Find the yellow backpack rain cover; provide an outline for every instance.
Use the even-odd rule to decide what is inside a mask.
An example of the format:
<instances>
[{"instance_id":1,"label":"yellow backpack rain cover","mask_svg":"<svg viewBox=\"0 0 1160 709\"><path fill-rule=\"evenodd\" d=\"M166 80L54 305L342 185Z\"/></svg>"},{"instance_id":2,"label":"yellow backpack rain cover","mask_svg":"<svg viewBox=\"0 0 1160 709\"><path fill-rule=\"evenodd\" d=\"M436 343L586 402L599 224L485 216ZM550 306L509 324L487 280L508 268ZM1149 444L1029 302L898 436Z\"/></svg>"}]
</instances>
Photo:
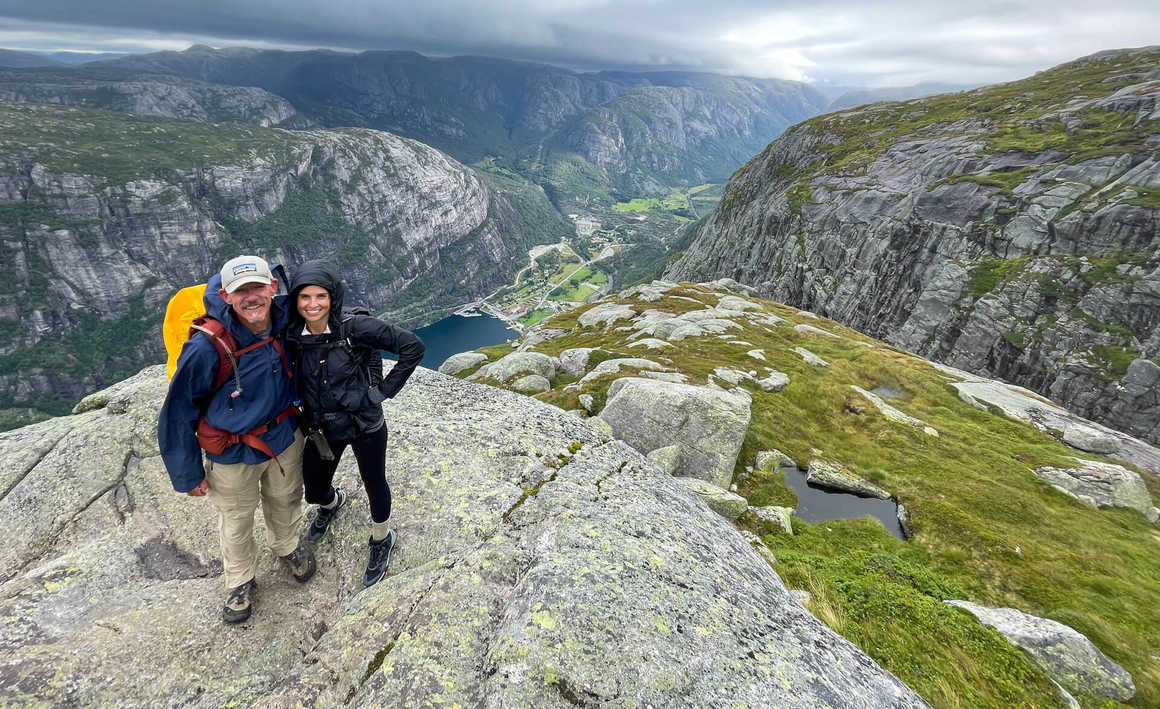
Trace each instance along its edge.
<instances>
[{"instance_id":1,"label":"yellow backpack rain cover","mask_svg":"<svg viewBox=\"0 0 1160 709\"><path fill-rule=\"evenodd\" d=\"M162 332L167 354L167 376L171 380L176 369L178 359L184 343L189 337L190 326L193 320L205 313L203 298L207 284L203 283L181 289L171 298L167 306L162 327Z\"/></svg>"}]
</instances>

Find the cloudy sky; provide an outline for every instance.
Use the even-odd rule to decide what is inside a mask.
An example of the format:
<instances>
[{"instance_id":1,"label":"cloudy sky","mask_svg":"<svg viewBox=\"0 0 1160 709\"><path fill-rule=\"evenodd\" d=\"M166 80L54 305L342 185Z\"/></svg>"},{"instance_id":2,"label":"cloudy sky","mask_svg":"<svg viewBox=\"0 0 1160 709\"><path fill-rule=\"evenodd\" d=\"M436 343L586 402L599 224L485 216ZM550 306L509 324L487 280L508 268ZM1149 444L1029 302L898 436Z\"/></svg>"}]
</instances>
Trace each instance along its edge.
<instances>
[{"instance_id":1,"label":"cloudy sky","mask_svg":"<svg viewBox=\"0 0 1160 709\"><path fill-rule=\"evenodd\" d=\"M476 54L556 64L579 70L674 68L862 86L898 86L930 81L972 85L1014 79L1102 49L1160 44L1160 17L1155 0L1057 0L940 2L825 0L780 2L751 0L457 0L420 3L383 0L0 0L0 47L34 51L78 50L136 52L187 48L191 43L297 49L326 47L341 50L408 49L434 55Z\"/></svg>"}]
</instances>

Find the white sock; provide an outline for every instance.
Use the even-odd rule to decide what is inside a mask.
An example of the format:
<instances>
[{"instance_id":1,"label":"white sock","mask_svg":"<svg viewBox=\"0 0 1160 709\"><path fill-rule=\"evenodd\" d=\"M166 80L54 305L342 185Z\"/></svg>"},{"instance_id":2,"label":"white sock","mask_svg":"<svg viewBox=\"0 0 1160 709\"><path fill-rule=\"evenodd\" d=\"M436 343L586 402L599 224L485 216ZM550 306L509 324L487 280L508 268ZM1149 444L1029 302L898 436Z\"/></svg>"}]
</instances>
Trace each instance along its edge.
<instances>
[{"instance_id":1,"label":"white sock","mask_svg":"<svg viewBox=\"0 0 1160 709\"><path fill-rule=\"evenodd\" d=\"M332 500L328 503L319 506L322 508L330 510L335 508L339 502L340 499L336 488Z\"/></svg>"},{"instance_id":2,"label":"white sock","mask_svg":"<svg viewBox=\"0 0 1160 709\"><path fill-rule=\"evenodd\" d=\"M390 528L389 525L389 520L381 522L372 522L372 540L377 542L381 541L387 537Z\"/></svg>"}]
</instances>

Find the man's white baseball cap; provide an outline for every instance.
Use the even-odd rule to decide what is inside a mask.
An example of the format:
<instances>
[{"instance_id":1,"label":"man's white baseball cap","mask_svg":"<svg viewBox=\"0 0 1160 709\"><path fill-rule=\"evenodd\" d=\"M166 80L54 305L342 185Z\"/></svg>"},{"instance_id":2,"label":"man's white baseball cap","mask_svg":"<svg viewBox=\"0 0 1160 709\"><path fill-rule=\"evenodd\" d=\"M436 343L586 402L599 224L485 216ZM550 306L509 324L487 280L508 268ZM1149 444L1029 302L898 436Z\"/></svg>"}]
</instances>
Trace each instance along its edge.
<instances>
[{"instance_id":1,"label":"man's white baseball cap","mask_svg":"<svg viewBox=\"0 0 1160 709\"><path fill-rule=\"evenodd\" d=\"M250 283L257 283L269 285L273 282L273 276L267 262L261 258L256 256L242 255L227 261L221 270L222 288L228 293L232 293L242 285Z\"/></svg>"}]
</instances>

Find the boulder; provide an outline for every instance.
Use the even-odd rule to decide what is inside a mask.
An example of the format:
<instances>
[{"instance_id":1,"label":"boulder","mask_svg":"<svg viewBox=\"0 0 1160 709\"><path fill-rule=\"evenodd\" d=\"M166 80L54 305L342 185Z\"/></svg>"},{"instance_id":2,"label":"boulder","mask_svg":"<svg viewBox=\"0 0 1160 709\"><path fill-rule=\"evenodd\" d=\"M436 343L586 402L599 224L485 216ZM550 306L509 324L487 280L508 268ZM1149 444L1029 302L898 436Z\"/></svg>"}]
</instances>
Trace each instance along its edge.
<instances>
[{"instance_id":1,"label":"boulder","mask_svg":"<svg viewBox=\"0 0 1160 709\"><path fill-rule=\"evenodd\" d=\"M1153 502L1146 485L1137 473L1117 464L1076 459L1081 464L1072 468L1058 468L1043 466L1034 469L1034 474L1069 495L1094 507L1116 507L1137 510L1151 522L1156 523L1160 514Z\"/></svg>"},{"instance_id":2,"label":"boulder","mask_svg":"<svg viewBox=\"0 0 1160 709\"><path fill-rule=\"evenodd\" d=\"M1119 446L1119 441L1115 436L1090 426L1078 425L1069 425L1063 432L1062 439L1066 444L1083 451L1101 454L1114 454Z\"/></svg>"},{"instance_id":3,"label":"boulder","mask_svg":"<svg viewBox=\"0 0 1160 709\"><path fill-rule=\"evenodd\" d=\"M1005 414L1028 422L1042 430L1071 431L1072 440L1079 440L1079 435L1094 441L1100 436L1116 438L1117 447L1112 455L1160 476L1160 450L1146 442L1088 420L1068 411L1027 389L1000 381L978 376L950 367L932 362L933 366L959 381L952 381L952 385L965 401L983 402L998 408ZM1087 429L1093 433L1083 434L1079 429Z\"/></svg>"},{"instance_id":4,"label":"boulder","mask_svg":"<svg viewBox=\"0 0 1160 709\"><path fill-rule=\"evenodd\" d=\"M580 394L577 398L580 405L589 413L594 413L593 409L594 407L594 397L590 394Z\"/></svg>"},{"instance_id":5,"label":"boulder","mask_svg":"<svg viewBox=\"0 0 1160 709\"><path fill-rule=\"evenodd\" d=\"M546 378L537 374L531 374L517 379L512 385L513 389L519 393L528 395L545 392L551 389L551 382Z\"/></svg>"},{"instance_id":6,"label":"boulder","mask_svg":"<svg viewBox=\"0 0 1160 709\"><path fill-rule=\"evenodd\" d=\"M715 368L713 374L718 378L735 386L739 385L745 382L754 380L753 376L747 372L719 366Z\"/></svg>"},{"instance_id":7,"label":"boulder","mask_svg":"<svg viewBox=\"0 0 1160 709\"><path fill-rule=\"evenodd\" d=\"M614 358L602 362L581 378L580 383L584 383L604 375L618 373L621 367L630 367L642 370L660 371L666 369L661 365L645 358Z\"/></svg>"},{"instance_id":8,"label":"boulder","mask_svg":"<svg viewBox=\"0 0 1160 709\"><path fill-rule=\"evenodd\" d=\"M675 472L680 460L680 446L676 445L671 445L649 451L647 457L661 467L662 470L671 475Z\"/></svg>"},{"instance_id":9,"label":"boulder","mask_svg":"<svg viewBox=\"0 0 1160 709\"><path fill-rule=\"evenodd\" d=\"M765 451L759 451L756 456L755 463L755 467L759 470L764 470L769 471L779 469L783 467L796 467L795 461L787 455L777 449Z\"/></svg>"},{"instance_id":10,"label":"boulder","mask_svg":"<svg viewBox=\"0 0 1160 709\"><path fill-rule=\"evenodd\" d=\"M757 292L755 288L739 283L733 279L725 277L707 282L698 283L697 285L716 290L725 290L749 296L754 296Z\"/></svg>"},{"instance_id":11,"label":"boulder","mask_svg":"<svg viewBox=\"0 0 1160 709\"><path fill-rule=\"evenodd\" d=\"M1109 659L1087 638L1072 628L1056 621L1038 617L1010 608L990 608L961 600L949 600L945 603L962 608L976 616L983 624L995 629L1015 645L1023 650L1040 666L1057 680L1068 692L1094 695L1127 703L1134 695L1135 689L1132 677L1121 667Z\"/></svg>"},{"instance_id":12,"label":"boulder","mask_svg":"<svg viewBox=\"0 0 1160 709\"><path fill-rule=\"evenodd\" d=\"M809 364L820 367L828 367L829 363L809 350L801 347L794 347L793 351L797 353L803 360Z\"/></svg>"},{"instance_id":13,"label":"boulder","mask_svg":"<svg viewBox=\"0 0 1160 709\"><path fill-rule=\"evenodd\" d=\"M632 320L636 315L636 311L629 306L613 302L606 302L597 305L581 314L578 319L579 324L584 327L593 327L599 325L609 326L620 319Z\"/></svg>"},{"instance_id":14,"label":"boulder","mask_svg":"<svg viewBox=\"0 0 1160 709\"><path fill-rule=\"evenodd\" d=\"M886 402L876 394L855 385L851 385L852 389L869 401L888 419L914 427L922 429L928 435L938 437L938 431L916 418L904 413Z\"/></svg>"},{"instance_id":15,"label":"boulder","mask_svg":"<svg viewBox=\"0 0 1160 709\"><path fill-rule=\"evenodd\" d=\"M520 374L530 373L538 375L550 381L555 378L555 366L550 356L537 352L513 352L490 364L486 365L476 372L477 376L490 378L505 382Z\"/></svg>"},{"instance_id":16,"label":"boulder","mask_svg":"<svg viewBox=\"0 0 1160 709\"><path fill-rule=\"evenodd\" d=\"M583 348L573 348L562 351L558 357L561 369L569 375L575 377L582 377L588 368L588 363L591 353L598 348Z\"/></svg>"},{"instance_id":17,"label":"boulder","mask_svg":"<svg viewBox=\"0 0 1160 709\"><path fill-rule=\"evenodd\" d=\"M913 526L908 509L902 503L898 503L896 511L896 517L904 539L908 540L912 538L914 534Z\"/></svg>"},{"instance_id":18,"label":"boulder","mask_svg":"<svg viewBox=\"0 0 1160 709\"><path fill-rule=\"evenodd\" d=\"M766 360L763 349L753 349L746 353L748 356L762 361Z\"/></svg>"},{"instance_id":19,"label":"boulder","mask_svg":"<svg viewBox=\"0 0 1160 709\"><path fill-rule=\"evenodd\" d=\"M789 384L790 380L787 374L779 371L774 371L766 377L757 382L761 389L766 392L775 392L779 391Z\"/></svg>"},{"instance_id":20,"label":"boulder","mask_svg":"<svg viewBox=\"0 0 1160 709\"><path fill-rule=\"evenodd\" d=\"M634 347L643 346L650 350L655 349L660 349L673 346L672 344L666 341L654 338L645 338L632 343L629 347Z\"/></svg>"},{"instance_id":21,"label":"boulder","mask_svg":"<svg viewBox=\"0 0 1160 709\"><path fill-rule=\"evenodd\" d=\"M677 477L676 480L687 489L693 492L703 500L709 508L729 521L734 521L746 512L748 505L746 499L734 493L698 478L688 477Z\"/></svg>"},{"instance_id":22,"label":"boulder","mask_svg":"<svg viewBox=\"0 0 1160 709\"><path fill-rule=\"evenodd\" d=\"M644 371L640 373L642 377L673 383L684 383L688 381L688 377L683 374L675 372Z\"/></svg>"},{"instance_id":23,"label":"boulder","mask_svg":"<svg viewBox=\"0 0 1160 709\"><path fill-rule=\"evenodd\" d=\"M678 286L677 283L659 280L655 280L649 283L638 285L621 291L618 295L618 299L625 300L633 298L649 302L660 300L667 291Z\"/></svg>"},{"instance_id":24,"label":"boulder","mask_svg":"<svg viewBox=\"0 0 1160 709\"><path fill-rule=\"evenodd\" d=\"M569 333L567 330L546 328L539 330L534 330L525 334L522 338L518 346L518 351L525 351L545 342L561 337Z\"/></svg>"},{"instance_id":25,"label":"boulder","mask_svg":"<svg viewBox=\"0 0 1160 709\"><path fill-rule=\"evenodd\" d=\"M748 310L763 310L761 305L740 297L731 295L729 296L724 296L720 298L716 307L720 310L730 311L739 313Z\"/></svg>"},{"instance_id":26,"label":"boulder","mask_svg":"<svg viewBox=\"0 0 1160 709\"><path fill-rule=\"evenodd\" d=\"M747 530L742 530L741 535L764 560L771 565L777 564L776 558L773 554L757 535Z\"/></svg>"},{"instance_id":27,"label":"boulder","mask_svg":"<svg viewBox=\"0 0 1160 709\"><path fill-rule=\"evenodd\" d=\"M454 376L465 370L470 369L488 360L488 355L476 352L461 352L446 359L440 366L438 370L441 373Z\"/></svg>"},{"instance_id":28,"label":"boulder","mask_svg":"<svg viewBox=\"0 0 1160 709\"><path fill-rule=\"evenodd\" d=\"M304 586L294 581L269 550L260 553L255 614L240 628L221 623L222 588L215 516L208 502L173 492L158 453L154 426L167 386L163 366L144 371L113 398L122 403L0 434L0 531L5 539L0 575L0 704L12 706L226 706L419 706L569 707L576 703L647 706L714 706L725 700L756 706L822 706L855 695L864 706L924 707L915 693L801 608L750 542L637 452L581 420L531 398L418 369L397 397L386 402L394 502L392 519L400 538L385 579L363 590L368 512L363 495L354 495L317 550L320 571ZM348 454L339 464L335 482L355 490L360 484L355 460Z\"/></svg>"},{"instance_id":29,"label":"boulder","mask_svg":"<svg viewBox=\"0 0 1160 709\"><path fill-rule=\"evenodd\" d=\"M862 496L883 499L890 499L892 494L865 480L837 462L815 459L810 462L806 477L808 483L818 486L848 492Z\"/></svg>"},{"instance_id":30,"label":"boulder","mask_svg":"<svg viewBox=\"0 0 1160 709\"><path fill-rule=\"evenodd\" d=\"M670 445L680 445L681 453L675 474L702 479L726 489L731 482L733 469L750 422L749 405L741 398L707 388L634 377L618 379L609 389L607 402L599 417L611 426L614 436L644 453Z\"/></svg>"},{"instance_id":31,"label":"boulder","mask_svg":"<svg viewBox=\"0 0 1160 709\"><path fill-rule=\"evenodd\" d=\"M794 326L794 330L800 334L815 335L821 335L836 339L840 339L840 336L833 333L808 324L798 324Z\"/></svg>"},{"instance_id":32,"label":"boulder","mask_svg":"<svg viewBox=\"0 0 1160 709\"><path fill-rule=\"evenodd\" d=\"M769 313L748 313L748 318L754 322L771 328L786 323L785 319Z\"/></svg>"},{"instance_id":33,"label":"boulder","mask_svg":"<svg viewBox=\"0 0 1160 709\"><path fill-rule=\"evenodd\" d=\"M779 506L764 506L760 507L752 507L748 510L759 520L768 525L779 529L787 534L793 535L791 518L794 512L794 508Z\"/></svg>"}]
</instances>

